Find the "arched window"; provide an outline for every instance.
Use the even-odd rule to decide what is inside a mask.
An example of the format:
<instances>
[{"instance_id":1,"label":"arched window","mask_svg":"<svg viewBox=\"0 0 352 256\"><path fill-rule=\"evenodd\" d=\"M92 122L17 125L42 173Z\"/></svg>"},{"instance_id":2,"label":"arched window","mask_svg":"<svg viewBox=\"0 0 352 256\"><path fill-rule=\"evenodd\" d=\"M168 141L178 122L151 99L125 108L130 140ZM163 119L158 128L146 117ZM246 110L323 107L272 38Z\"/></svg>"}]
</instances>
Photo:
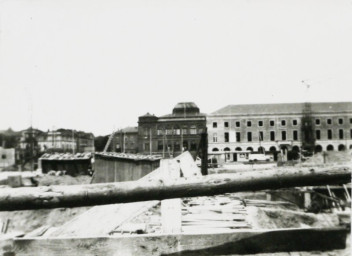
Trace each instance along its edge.
<instances>
[{"instance_id":1,"label":"arched window","mask_svg":"<svg viewBox=\"0 0 352 256\"><path fill-rule=\"evenodd\" d=\"M245 150L253 152L253 148L251 147L247 147L247 149Z\"/></svg>"},{"instance_id":2,"label":"arched window","mask_svg":"<svg viewBox=\"0 0 352 256\"><path fill-rule=\"evenodd\" d=\"M315 152L318 153L323 151L321 150L323 150L321 145L316 145L315 148Z\"/></svg>"},{"instance_id":3,"label":"arched window","mask_svg":"<svg viewBox=\"0 0 352 256\"><path fill-rule=\"evenodd\" d=\"M230 148L226 147L225 149L224 147L224 151L230 151Z\"/></svg>"},{"instance_id":4,"label":"arched window","mask_svg":"<svg viewBox=\"0 0 352 256\"><path fill-rule=\"evenodd\" d=\"M277 151L275 146L271 146L269 149L270 152L276 152Z\"/></svg>"},{"instance_id":5,"label":"arched window","mask_svg":"<svg viewBox=\"0 0 352 256\"><path fill-rule=\"evenodd\" d=\"M235 151L242 151L242 148L241 147L237 147L236 146Z\"/></svg>"},{"instance_id":6,"label":"arched window","mask_svg":"<svg viewBox=\"0 0 352 256\"><path fill-rule=\"evenodd\" d=\"M338 151L344 151L345 149L345 145L341 144L338 146Z\"/></svg>"},{"instance_id":7,"label":"arched window","mask_svg":"<svg viewBox=\"0 0 352 256\"><path fill-rule=\"evenodd\" d=\"M213 148L212 151L214 152L218 152L220 150L217 148Z\"/></svg>"},{"instance_id":8,"label":"arched window","mask_svg":"<svg viewBox=\"0 0 352 256\"><path fill-rule=\"evenodd\" d=\"M334 149L333 144L332 146L331 144L327 146L327 151L333 151Z\"/></svg>"},{"instance_id":9,"label":"arched window","mask_svg":"<svg viewBox=\"0 0 352 256\"><path fill-rule=\"evenodd\" d=\"M292 149L292 151L297 152L301 151L300 150L298 146L293 146Z\"/></svg>"},{"instance_id":10,"label":"arched window","mask_svg":"<svg viewBox=\"0 0 352 256\"><path fill-rule=\"evenodd\" d=\"M263 147L259 147L258 150L259 153L264 154L265 152L265 148Z\"/></svg>"}]
</instances>

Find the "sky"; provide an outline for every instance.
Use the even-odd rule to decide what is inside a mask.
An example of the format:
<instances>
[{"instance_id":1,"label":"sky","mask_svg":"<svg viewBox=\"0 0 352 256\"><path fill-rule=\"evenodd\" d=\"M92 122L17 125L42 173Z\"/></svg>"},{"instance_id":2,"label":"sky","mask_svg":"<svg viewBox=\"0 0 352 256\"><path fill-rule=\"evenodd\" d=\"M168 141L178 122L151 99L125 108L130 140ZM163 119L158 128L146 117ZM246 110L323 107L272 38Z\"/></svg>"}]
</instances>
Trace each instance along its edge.
<instances>
[{"instance_id":1,"label":"sky","mask_svg":"<svg viewBox=\"0 0 352 256\"><path fill-rule=\"evenodd\" d=\"M31 126L44 130L62 128L70 128L91 132L97 135L106 135L117 129L129 126L137 126L138 117L148 112L157 115L169 114L178 102L190 101L195 102L203 113L210 113L230 104L243 104L297 102L352 101L352 4L351 0L145 0L0 0L0 130L10 128L20 130Z\"/></svg>"}]
</instances>

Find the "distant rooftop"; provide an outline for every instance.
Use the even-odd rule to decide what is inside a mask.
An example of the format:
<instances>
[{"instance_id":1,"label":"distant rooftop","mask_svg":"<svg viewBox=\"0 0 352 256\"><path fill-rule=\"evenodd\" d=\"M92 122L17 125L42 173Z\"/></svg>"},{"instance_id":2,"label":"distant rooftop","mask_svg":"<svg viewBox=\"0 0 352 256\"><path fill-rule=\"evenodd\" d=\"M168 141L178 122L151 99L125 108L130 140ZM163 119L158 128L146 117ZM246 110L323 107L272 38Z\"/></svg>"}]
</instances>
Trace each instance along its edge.
<instances>
[{"instance_id":1,"label":"distant rooftop","mask_svg":"<svg viewBox=\"0 0 352 256\"><path fill-rule=\"evenodd\" d=\"M98 152L94 154L97 156L99 156L109 158L124 159L136 161L144 161L142 160L153 161L160 160L162 157L159 155L145 155L126 153L107 152Z\"/></svg>"},{"instance_id":2,"label":"distant rooftop","mask_svg":"<svg viewBox=\"0 0 352 256\"><path fill-rule=\"evenodd\" d=\"M92 158L92 153L78 153L74 154L68 153L52 153L54 154L44 153L40 158L40 159L51 160L87 160Z\"/></svg>"},{"instance_id":3,"label":"distant rooftop","mask_svg":"<svg viewBox=\"0 0 352 256\"><path fill-rule=\"evenodd\" d=\"M253 104L233 105L229 105L222 108L210 114L215 116L218 115L258 115L281 114L301 114L303 111L306 103L278 103L274 104ZM327 113L348 112L352 112L352 102L321 102L317 103L311 103L311 109L313 113Z\"/></svg>"}]
</instances>

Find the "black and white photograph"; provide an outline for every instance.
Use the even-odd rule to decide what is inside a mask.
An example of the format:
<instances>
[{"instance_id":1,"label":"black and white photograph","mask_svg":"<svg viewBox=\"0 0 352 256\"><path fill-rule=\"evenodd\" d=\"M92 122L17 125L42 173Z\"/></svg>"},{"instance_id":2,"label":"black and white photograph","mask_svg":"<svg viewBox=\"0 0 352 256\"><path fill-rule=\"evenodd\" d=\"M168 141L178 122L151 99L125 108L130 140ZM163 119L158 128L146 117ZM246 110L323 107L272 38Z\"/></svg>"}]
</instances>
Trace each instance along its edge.
<instances>
[{"instance_id":1,"label":"black and white photograph","mask_svg":"<svg viewBox=\"0 0 352 256\"><path fill-rule=\"evenodd\" d=\"M105 255L128 256L242 256L351 256L352 93L352 0L0 0L0 256L46 256L51 255L96 256Z\"/></svg>"}]
</instances>

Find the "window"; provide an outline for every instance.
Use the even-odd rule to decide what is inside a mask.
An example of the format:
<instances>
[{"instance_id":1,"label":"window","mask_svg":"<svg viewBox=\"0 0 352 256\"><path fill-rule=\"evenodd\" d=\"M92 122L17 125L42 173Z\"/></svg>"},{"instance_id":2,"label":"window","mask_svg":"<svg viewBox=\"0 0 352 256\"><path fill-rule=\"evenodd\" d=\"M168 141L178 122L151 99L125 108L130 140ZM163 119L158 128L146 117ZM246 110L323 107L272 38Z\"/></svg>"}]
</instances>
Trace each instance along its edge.
<instances>
[{"instance_id":1,"label":"window","mask_svg":"<svg viewBox=\"0 0 352 256\"><path fill-rule=\"evenodd\" d=\"M352 129L350 129L350 137L352 140Z\"/></svg>"},{"instance_id":2,"label":"window","mask_svg":"<svg viewBox=\"0 0 352 256\"><path fill-rule=\"evenodd\" d=\"M144 146L144 150L150 150L150 144L149 143L145 143Z\"/></svg>"},{"instance_id":3,"label":"window","mask_svg":"<svg viewBox=\"0 0 352 256\"><path fill-rule=\"evenodd\" d=\"M183 142L183 150L186 150L184 151L188 150L188 142L189 141L185 140Z\"/></svg>"},{"instance_id":4,"label":"window","mask_svg":"<svg viewBox=\"0 0 352 256\"><path fill-rule=\"evenodd\" d=\"M263 125L263 121L258 121L258 126L262 127Z\"/></svg>"},{"instance_id":5,"label":"window","mask_svg":"<svg viewBox=\"0 0 352 256\"><path fill-rule=\"evenodd\" d=\"M298 132L299 131L295 130L293 132L293 140L297 141L298 139Z\"/></svg>"},{"instance_id":6,"label":"window","mask_svg":"<svg viewBox=\"0 0 352 256\"><path fill-rule=\"evenodd\" d=\"M332 138L332 130L329 129L328 132L328 139L331 140Z\"/></svg>"},{"instance_id":7,"label":"window","mask_svg":"<svg viewBox=\"0 0 352 256\"><path fill-rule=\"evenodd\" d=\"M315 123L316 125L320 125L320 119L315 119Z\"/></svg>"},{"instance_id":8,"label":"window","mask_svg":"<svg viewBox=\"0 0 352 256\"><path fill-rule=\"evenodd\" d=\"M213 128L217 128L217 122L213 122Z\"/></svg>"},{"instance_id":9,"label":"window","mask_svg":"<svg viewBox=\"0 0 352 256\"><path fill-rule=\"evenodd\" d=\"M298 123L298 122L295 118L292 122L295 127Z\"/></svg>"},{"instance_id":10,"label":"window","mask_svg":"<svg viewBox=\"0 0 352 256\"><path fill-rule=\"evenodd\" d=\"M213 136L213 142L217 142L217 133L214 133Z\"/></svg>"},{"instance_id":11,"label":"window","mask_svg":"<svg viewBox=\"0 0 352 256\"><path fill-rule=\"evenodd\" d=\"M2 154L2 159L6 159L6 154Z\"/></svg>"},{"instance_id":12,"label":"window","mask_svg":"<svg viewBox=\"0 0 352 256\"><path fill-rule=\"evenodd\" d=\"M343 139L344 137L344 130L343 129L339 129L339 139Z\"/></svg>"},{"instance_id":13,"label":"window","mask_svg":"<svg viewBox=\"0 0 352 256\"><path fill-rule=\"evenodd\" d=\"M343 123L343 119L341 118L338 119L338 124L342 125Z\"/></svg>"},{"instance_id":14,"label":"window","mask_svg":"<svg viewBox=\"0 0 352 256\"><path fill-rule=\"evenodd\" d=\"M180 128L176 126L175 128L174 126L174 133L172 134L176 135L180 135Z\"/></svg>"},{"instance_id":15,"label":"window","mask_svg":"<svg viewBox=\"0 0 352 256\"><path fill-rule=\"evenodd\" d=\"M263 141L264 139L264 133L265 132L261 131L259 133L259 141Z\"/></svg>"},{"instance_id":16,"label":"window","mask_svg":"<svg viewBox=\"0 0 352 256\"><path fill-rule=\"evenodd\" d=\"M145 127L143 131L143 135L145 136L149 136L149 128Z\"/></svg>"},{"instance_id":17,"label":"window","mask_svg":"<svg viewBox=\"0 0 352 256\"><path fill-rule=\"evenodd\" d=\"M247 132L247 141L250 142L252 141L252 132Z\"/></svg>"},{"instance_id":18,"label":"window","mask_svg":"<svg viewBox=\"0 0 352 256\"><path fill-rule=\"evenodd\" d=\"M224 122L224 127L227 127L225 128L229 127L229 123L228 122Z\"/></svg>"},{"instance_id":19,"label":"window","mask_svg":"<svg viewBox=\"0 0 352 256\"><path fill-rule=\"evenodd\" d=\"M188 134L188 130L186 126L185 125L182 129L182 133L183 135L187 135Z\"/></svg>"},{"instance_id":20,"label":"window","mask_svg":"<svg viewBox=\"0 0 352 256\"><path fill-rule=\"evenodd\" d=\"M274 126L275 124L274 120L270 120L270 126Z\"/></svg>"},{"instance_id":21,"label":"window","mask_svg":"<svg viewBox=\"0 0 352 256\"><path fill-rule=\"evenodd\" d=\"M224 140L225 142L229 142L229 134L230 133L226 132L224 134Z\"/></svg>"},{"instance_id":22,"label":"window","mask_svg":"<svg viewBox=\"0 0 352 256\"><path fill-rule=\"evenodd\" d=\"M158 128L157 133L157 135L163 135L164 133L162 129L163 128Z\"/></svg>"},{"instance_id":23,"label":"window","mask_svg":"<svg viewBox=\"0 0 352 256\"><path fill-rule=\"evenodd\" d=\"M270 133L270 139L271 141L275 141L275 133L276 132L272 131Z\"/></svg>"},{"instance_id":24,"label":"window","mask_svg":"<svg viewBox=\"0 0 352 256\"><path fill-rule=\"evenodd\" d=\"M350 120L350 124L352 124L352 118L348 119Z\"/></svg>"},{"instance_id":25,"label":"window","mask_svg":"<svg viewBox=\"0 0 352 256\"><path fill-rule=\"evenodd\" d=\"M251 127L252 123L251 121L247 121L247 127Z\"/></svg>"},{"instance_id":26,"label":"window","mask_svg":"<svg viewBox=\"0 0 352 256\"><path fill-rule=\"evenodd\" d=\"M286 120L281 120L281 126L286 126Z\"/></svg>"},{"instance_id":27,"label":"window","mask_svg":"<svg viewBox=\"0 0 352 256\"><path fill-rule=\"evenodd\" d=\"M190 134L193 135L197 134L197 130L196 126L191 126L190 129Z\"/></svg>"},{"instance_id":28,"label":"window","mask_svg":"<svg viewBox=\"0 0 352 256\"><path fill-rule=\"evenodd\" d=\"M281 133L282 137L282 140L285 141L286 139L286 131L282 131Z\"/></svg>"},{"instance_id":29,"label":"window","mask_svg":"<svg viewBox=\"0 0 352 256\"><path fill-rule=\"evenodd\" d=\"M158 150L163 150L163 142L162 141L158 141Z\"/></svg>"},{"instance_id":30,"label":"window","mask_svg":"<svg viewBox=\"0 0 352 256\"><path fill-rule=\"evenodd\" d=\"M176 141L175 140L174 147L174 151L180 151L180 142Z\"/></svg>"},{"instance_id":31,"label":"window","mask_svg":"<svg viewBox=\"0 0 352 256\"><path fill-rule=\"evenodd\" d=\"M169 127L167 127L165 131L165 134L168 135L172 135L172 129Z\"/></svg>"},{"instance_id":32,"label":"window","mask_svg":"<svg viewBox=\"0 0 352 256\"><path fill-rule=\"evenodd\" d=\"M236 121L236 127L240 127L240 122L238 121Z\"/></svg>"},{"instance_id":33,"label":"window","mask_svg":"<svg viewBox=\"0 0 352 256\"><path fill-rule=\"evenodd\" d=\"M316 130L316 139L319 140L321 139L321 131L320 130Z\"/></svg>"},{"instance_id":34,"label":"window","mask_svg":"<svg viewBox=\"0 0 352 256\"><path fill-rule=\"evenodd\" d=\"M327 124L330 125L332 124L332 119L328 118L330 119L327 119Z\"/></svg>"},{"instance_id":35,"label":"window","mask_svg":"<svg viewBox=\"0 0 352 256\"><path fill-rule=\"evenodd\" d=\"M240 142L241 140L241 133L240 132L236 132L236 142Z\"/></svg>"},{"instance_id":36,"label":"window","mask_svg":"<svg viewBox=\"0 0 352 256\"><path fill-rule=\"evenodd\" d=\"M193 149L193 151L197 150L197 145L195 141L191 141L190 151L191 150L192 151Z\"/></svg>"}]
</instances>

